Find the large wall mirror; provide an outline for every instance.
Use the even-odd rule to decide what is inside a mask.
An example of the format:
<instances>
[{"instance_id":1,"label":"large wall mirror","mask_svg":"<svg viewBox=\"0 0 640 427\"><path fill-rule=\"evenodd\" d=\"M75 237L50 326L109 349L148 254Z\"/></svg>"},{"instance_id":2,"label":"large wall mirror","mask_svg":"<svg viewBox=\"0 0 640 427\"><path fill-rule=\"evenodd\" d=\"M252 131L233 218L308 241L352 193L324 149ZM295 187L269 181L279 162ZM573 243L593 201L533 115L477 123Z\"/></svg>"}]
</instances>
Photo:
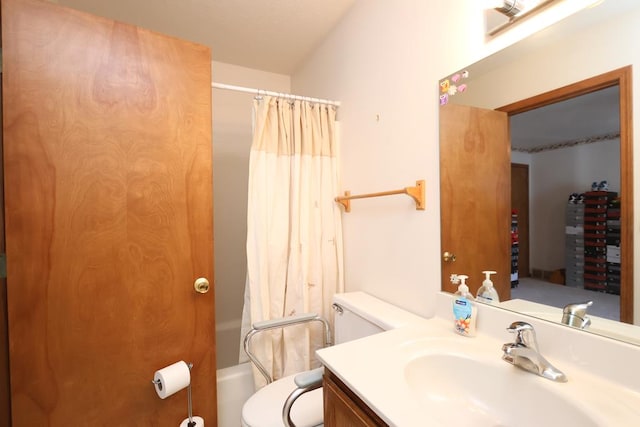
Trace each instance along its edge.
<instances>
[{"instance_id":1,"label":"large wall mirror","mask_svg":"<svg viewBox=\"0 0 640 427\"><path fill-rule=\"evenodd\" d=\"M631 41L640 38L640 3L623 0L584 10L539 33L461 70L454 70L441 80L440 119L442 265L443 291L456 289L449 279L451 274L467 274L474 294L483 281L482 270L498 270L494 281L503 307L560 323L563 309L568 304L594 301L586 310L591 324L578 325L589 331L640 345L640 326L632 325L640 323L640 289L634 289L633 104L638 102L631 83L640 67L640 53L632 49Z\"/></svg>"}]
</instances>

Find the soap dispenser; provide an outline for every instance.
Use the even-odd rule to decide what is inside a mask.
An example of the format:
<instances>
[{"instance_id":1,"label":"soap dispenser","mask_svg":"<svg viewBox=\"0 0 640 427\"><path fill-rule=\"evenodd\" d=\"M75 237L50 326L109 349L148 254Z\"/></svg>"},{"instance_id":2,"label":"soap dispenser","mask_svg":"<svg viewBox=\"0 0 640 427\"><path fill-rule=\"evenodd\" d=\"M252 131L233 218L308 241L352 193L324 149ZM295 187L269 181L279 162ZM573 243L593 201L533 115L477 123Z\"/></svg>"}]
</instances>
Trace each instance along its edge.
<instances>
[{"instance_id":1,"label":"soap dispenser","mask_svg":"<svg viewBox=\"0 0 640 427\"><path fill-rule=\"evenodd\" d=\"M478 291L477 296L477 301L488 303L495 303L499 302L499 296L496 290L493 285L493 283L490 278L491 274L496 274L496 271L484 271L481 273L485 274L485 279L482 284Z\"/></svg>"},{"instance_id":2,"label":"soap dispenser","mask_svg":"<svg viewBox=\"0 0 640 427\"><path fill-rule=\"evenodd\" d=\"M453 303L454 325L454 330L461 335L470 337L476 335L476 318L477 308L474 301L473 295L469 292L469 288L466 284L467 275L458 275L457 277L461 282L456 293L454 295Z\"/></svg>"}]
</instances>

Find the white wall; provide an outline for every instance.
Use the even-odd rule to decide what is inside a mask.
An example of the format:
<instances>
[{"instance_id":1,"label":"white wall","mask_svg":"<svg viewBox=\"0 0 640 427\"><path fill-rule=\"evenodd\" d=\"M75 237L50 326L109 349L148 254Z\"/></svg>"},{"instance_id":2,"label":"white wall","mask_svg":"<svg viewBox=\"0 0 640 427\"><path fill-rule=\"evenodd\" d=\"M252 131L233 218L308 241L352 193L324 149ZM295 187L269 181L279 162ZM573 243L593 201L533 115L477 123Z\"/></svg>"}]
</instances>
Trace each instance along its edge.
<instances>
[{"instance_id":1,"label":"white wall","mask_svg":"<svg viewBox=\"0 0 640 427\"><path fill-rule=\"evenodd\" d=\"M415 180L426 179L426 211L416 211L411 198L400 196L353 201L351 213L344 214L345 284L347 291L363 290L418 314L431 315L434 290L440 287L439 239L438 172L437 150L438 142L436 105L432 101L437 95L434 84L439 74L437 60L429 55L430 36L436 35L424 28L438 25L439 13L434 10L435 2L366 0L357 2L348 15L297 74L292 75L292 87L296 92L342 100L339 115L342 125L342 188L355 194L391 190L415 184Z\"/></svg>"},{"instance_id":2,"label":"white wall","mask_svg":"<svg viewBox=\"0 0 640 427\"><path fill-rule=\"evenodd\" d=\"M593 181L607 180L611 191L620 192L620 140L613 140L536 153L531 156L532 160L530 167L530 265L532 269L539 269L550 271L564 267L565 231L565 214L568 197L571 193L590 191L590 186Z\"/></svg>"},{"instance_id":3,"label":"white wall","mask_svg":"<svg viewBox=\"0 0 640 427\"><path fill-rule=\"evenodd\" d=\"M525 164L530 165L532 160L532 157L530 153L512 151L511 156L511 161L512 163Z\"/></svg>"},{"instance_id":4,"label":"white wall","mask_svg":"<svg viewBox=\"0 0 640 427\"><path fill-rule=\"evenodd\" d=\"M214 234L216 313L217 365L221 368L237 364L240 346L240 329L246 272L246 224L248 171L249 155L252 138L252 105L253 95L249 94L217 89L213 89L213 153L214 183ZM290 76L270 73L213 61L212 66L213 81L217 82L283 92L290 92Z\"/></svg>"},{"instance_id":5,"label":"white wall","mask_svg":"<svg viewBox=\"0 0 640 427\"><path fill-rule=\"evenodd\" d=\"M432 316L434 295L440 288L440 245L438 127L438 79L534 31L535 22L540 27L554 22L549 16L529 20L513 32L495 39L488 47L484 43L484 20L481 2L466 0L440 1L408 0L359 0L326 40L291 78L294 92L342 100L339 117L343 123L342 174L343 189L357 193L390 190L414 184L417 179L426 179L426 211L416 211L410 198L402 196L353 201L351 214L344 214L345 280L347 291L363 290L418 314Z\"/></svg>"},{"instance_id":6,"label":"white wall","mask_svg":"<svg viewBox=\"0 0 640 427\"><path fill-rule=\"evenodd\" d=\"M343 122L342 175L343 188L354 193L388 190L413 184L416 179L426 179L426 212L413 211L411 199L398 196L376 199L354 201L351 213L343 215L347 290L363 290L419 314L432 316L434 295L440 288L440 245L437 84L439 79L556 21L558 8L552 8L545 14L529 20L485 45L481 2L473 0L434 1L412 0L359 0L324 42L292 77L292 88L295 92L342 100L339 116ZM590 34L579 51L589 50L590 56L616 55L627 49L620 40L638 40L638 35L628 38L617 34L618 43L601 43ZM590 73L605 66L598 61L592 69L571 70L551 64L558 80L568 75ZM586 2L567 0L561 4L565 15ZM563 56L574 56L574 52L558 46ZM591 43L597 44L595 51L587 48Z\"/></svg>"}]
</instances>

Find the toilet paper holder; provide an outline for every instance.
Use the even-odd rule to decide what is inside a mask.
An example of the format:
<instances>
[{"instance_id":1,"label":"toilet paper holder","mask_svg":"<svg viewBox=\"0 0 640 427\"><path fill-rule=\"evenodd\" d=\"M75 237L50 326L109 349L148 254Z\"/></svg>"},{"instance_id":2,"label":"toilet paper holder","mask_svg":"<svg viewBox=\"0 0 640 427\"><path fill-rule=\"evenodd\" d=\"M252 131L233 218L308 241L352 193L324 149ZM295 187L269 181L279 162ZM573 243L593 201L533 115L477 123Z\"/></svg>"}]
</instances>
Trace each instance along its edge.
<instances>
[{"instance_id":1,"label":"toilet paper holder","mask_svg":"<svg viewBox=\"0 0 640 427\"><path fill-rule=\"evenodd\" d=\"M187 386L187 395L188 413L188 417L186 421L188 420L187 427L195 427L197 422L193 421L192 406L192 394L191 379L189 379L189 383ZM156 380L151 380L151 383L155 386L157 386L161 391L163 386L161 381L158 379ZM187 365L190 374L193 367L193 363L189 362Z\"/></svg>"}]
</instances>

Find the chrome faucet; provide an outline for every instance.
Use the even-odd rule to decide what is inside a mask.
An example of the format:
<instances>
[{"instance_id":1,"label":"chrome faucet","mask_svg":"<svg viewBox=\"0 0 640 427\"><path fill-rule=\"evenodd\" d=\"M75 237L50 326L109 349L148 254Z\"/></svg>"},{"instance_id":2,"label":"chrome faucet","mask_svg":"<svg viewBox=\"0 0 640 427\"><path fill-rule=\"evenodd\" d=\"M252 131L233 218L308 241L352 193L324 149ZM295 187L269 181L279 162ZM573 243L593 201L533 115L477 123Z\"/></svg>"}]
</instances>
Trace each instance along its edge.
<instances>
[{"instance_id":1,"label":"chrome faucet","mask_svg":"<svg viewBox=\"0 0 640 427\"><path fill-rule=\"evenodd\" d=\"M582 303L577 303L567 304L563 309L562 323L564 324L583 329L587 327L591 324L591 319L586 316L587 308L593 304L593 301L589 301Z\"/></svg>"},{"instance_id":2,"label":"chrome faucet","mask_svg":"<svg viewBox=\"0 0 640 427\"><path fill-rule=\"evenodd\" d=\"M567 376L552 365L539 352L535 331L531 325L525 322L517 321L511 324L506 330L516 335L513 343L506 343L502 346L503 354L502 359L515 366L556 382L567 382Z\"/></svg>"}]
</instances>

